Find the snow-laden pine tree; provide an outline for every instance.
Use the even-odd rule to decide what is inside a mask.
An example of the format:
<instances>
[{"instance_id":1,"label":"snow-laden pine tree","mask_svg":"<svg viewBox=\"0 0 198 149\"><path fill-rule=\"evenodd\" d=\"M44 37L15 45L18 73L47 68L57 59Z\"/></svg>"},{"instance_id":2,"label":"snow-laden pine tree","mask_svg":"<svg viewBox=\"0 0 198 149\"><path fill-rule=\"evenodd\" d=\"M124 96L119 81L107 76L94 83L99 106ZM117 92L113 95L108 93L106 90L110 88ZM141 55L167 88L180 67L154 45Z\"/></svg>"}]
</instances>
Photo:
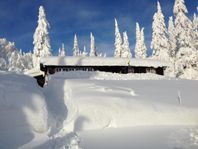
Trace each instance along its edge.
<instances>
[{"instance_id":1,"label":"snow-laden pine tree","mask_svg":"<svg viewBox=\"0 0 198 149\"><path fill-rule=\"evenodd\" d=\"M13 51L9 59L9 64L8 71L22 72L24 69L24 67L22 59L22 53L17 51Z\"/></svg>"},{"instance_id":2,"label":"snow-laden pine tree","mask_svg":"<svg viewBox=\"0 0 198 149\"><path fill-rule=\"evenodd\" d=\"M63 42L60 48L59 47L59 52L58 56L64 57L66 55L65 52L65 47Z\"/></svg>"},{"instance_id":3,"label":"snow-laden pine tree","mask_svg":"<svg viewBox=\"0 0 198 149\"><path fill-rule=\"evenodd\" d=\"M24 71L29 70L33 68L33 59L32 61L33 56L31 52L27 52L29 53L23 53L22 57L22 61L24 68L23 72Z\"/></svg>"},{"instance_id":4,"label":"snow-laden pine tree","mask_svg":"<svg viewBox=\"0 0 198 149\"><path fill-rule=\"evenodd\" d=\"M84 46L82 54L83 57L86 57L88 54L86 48L86 46Z\"/></svg>"},{"instance_id":5,"label":"snow-laden pine tree","mask_svg":"<svg viewBox=\"0 0 198 149\"><path fill-rule=\"evenodd\" d=\"M142 50L142 54L141 58L143 58L143 59L147 57L147 53L145 52L147 52L147 48L145 44L144 30L144 28L142 28L141 31L141 40Z\"/></svg>"},{"instance_id":6,"label":"snow-laden pine tree","mask_svg":"<svg viewBox=\"0 0 198 149\"><path fill-rule=\"evenodd\" d=\"M5 59L0 57L0 70L4 70L3 71L7 70L7 63Z\"/></svg>"},{"instance_id":7,"label":"snow-laden pine tree","mask_svg":"<svg viewBox=\"0 0 198 149\"><path fill-rule=\"evenodd\" d=\"M115 21L115 40L114 47L115 45L114 57L121 57L122 49L122 38L120 33L118 23L116 18Z\"/></svg>"},{"instance_id":8,"label":"snow-laden pine tree","mask_svg":"<svg viewBox=\"0 0 198 149\"><path fill-rule=\"evenodd\" d=\"M198 17L194 12L193 19L193 27L196 29L198 29Z\"/></svg>"},{"instance_id":9,"label":"snow-laden pine tree","mask_svg":"<svg viewBox=\"0 0 198 149\"><path fill-rule=\"evenodd\" d=\"M188 12L187 8L186 8L184 0L175 0L174 8L175 22L175 27L177 43L176 66L176 70L177 76L181 78L192 79L198 77L197 62L198 58L197 51L196 49L193 41L195 36L195 32L193 28L193 24L189 18L186 15Z\"/></svg>"},{"instance_id":10,"label":"snow-laden pine tree","mask_svg":"<svg viewBox=\"0 0 198 149\"><path fill-rule=\"evenodd\" d=\"M173 21L173 17L169 17L168 28L168 35L169 47L170 45L169 49L169 53L170 57L175 58L176 54L176 46L177 48L176 41L176 37L175 26Z\"/></svg>"},{"instance_id":11,"label":"snow-laden pine tree","mask_svg":"<svg viewBox=\"0 0 198 149\"><path fill-rule=\"evenodd\" d=\"M130 49L128 38L127 32L123 32L123 38L122 51L121 57L125 58L129 58L129 60L132 56Z\"/></svg>"},{"instance_id":12,"label":"snow-laden pine tree","mask_svg":"<svg viewBox=\"0 0 198 149\"><path fill-rule=\"evenodd\" d=\"M177 42L176 39L175 26L173 21L173 17L169 17L168 28L168 36L169 48L169 52L168 50L170 58L169 61L170 65L169 63L169 67L167 67L165 71L165 75L170 77L174 77L176 76L175 71L175 64L176 52L177 44L176 46Z\"/></svg>"},{"instance_id":13,"label":"snow-laden pine tree","mask_svg":"<svg viewBox=\"0 0 198 149\"><path fill-rule=\"evenodd\" d=\"M15 46L14 42L10 42L8 41L4 38L0 39L0 70L8 70L8 66L9 62L8 61L13 51L17 50Z\"/></svg>"},{"instance_id":14,"label":"snow-laden pine tree","mask_svg":"<svg viewBox=\"0 0 198 149\"><path fill-rule=\"evenodd\" d=\"M157 2L157 12L154 14L153 18L152 31L153 29L152 35L151 48L153 51L152 57L155 59L167 61L169 61L169 45L167 35L167 31L166 26L164 20L164 16L162 12L161 7L159 2Z\"/></svg>"},{"instance_id":15,"label":"snow-laden pine tree","mask_svg":"<svg viewBox=\"0 0 198 149\"><path fill-rule=\"evenodd\" d=\"M197 51L198 49L198 16L195 14L194 13L193 20L193 28L195 32L194 37L194 45Z\"/></svg>"},{"instance_id":16,"label":"snow-laden pine tree","mask_svg":"<svg viewBox=\"0 0 198 149\"><path fill-rule=\"evenodd\" d=\"M39 8L38 25L36 29L33 38L34 38L33 45L34 43L33 56L33 64L35 68L39 68L40 64L40 58L50 56L51 54L51 48L49 34L48 30L50 27L50 26L46 18L46 16L45 11L43 6L40 6Z\"/></svg>"},{"instance_id":17,"label":"snow-laden pine tree","mask_svg":"<svg viewBox=\"0 0 198 149\"><path fill-rule=\"evenodd\" d=\"M90 51L89 56L92 57L96 57L97 56L95 44L95 39L92 33L90 33Z\"/></svg>"},{"instance_id":18,"label":"snow-laden pine tree","mask_svg":"<svg viewBox=\"0 0 198 149\"><path fill-rule=\"evenodd\" d=\"M79 56L80 54L79 45L78 47L78 42L77 35L75 33L74 39L73 52L73 56Z\"/></svg>"},{"instance_id":19,"label":"snow-laden pine tree","mask_svg":"<svg viewBox=\"0 0 198 149\"><path fill-rule=\"evenodd\" d=\"M135 58L140 58L138 59L142 58L142 59L146 58L146 53L147 49L145 45L144 38L144 28L142 29L140 29L139 23L136 23L136 38L135 53Z\"/></svg>"},{"instance_id":20,"label":"snow-laden pine tree","mask_svg":"<svg viewBox=\"0 0 198 149\"><path fill-rule=\"evenodd\" d=\"M4 39L0 39L0 70L9 71L16 71L21 72L30 69L32 69L32 54L31 52L27 53L22 53L22 51L17 49L14 42L10 42L3 38Z\"/></svg>"},{"instance_id":21,"label":"snow-laden pine tree","mask_svg":"<svg viewBox=\"0 0 198 149\"><path fill-rule=\"evenodd\" d=\"M142 51L141 46L142 48L141 43L141 34L140 27L138 22L136 22L136 38L135 51L135 58L141 58L141 52L142 54L141 49Z\"/></svg>"}]
</instances>

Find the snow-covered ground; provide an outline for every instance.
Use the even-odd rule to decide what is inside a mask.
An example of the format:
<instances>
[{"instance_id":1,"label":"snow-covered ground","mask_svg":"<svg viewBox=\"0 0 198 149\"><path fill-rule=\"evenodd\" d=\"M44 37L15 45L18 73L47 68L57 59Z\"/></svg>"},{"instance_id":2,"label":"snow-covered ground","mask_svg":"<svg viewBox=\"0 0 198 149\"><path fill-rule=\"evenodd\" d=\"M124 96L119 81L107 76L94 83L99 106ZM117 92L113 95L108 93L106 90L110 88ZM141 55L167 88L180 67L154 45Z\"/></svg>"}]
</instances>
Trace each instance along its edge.
<instances>
[{"instance_id":1,"label":"snow-covered ground","mask_svg":"<svg viewBox=\"0 0 198 149\"><path fill-rule=\"evenodd\" d=\"M10 73L0 72L0 148L4 149L4 148L8 149L15 148L19 147L31 141L35 137L34 133L45 133L48 129L48 121L47 123L48 115L47 108L44 95L41 90L33 79L24 75L14 74Z\"/></svg>"},{"instance_id":2,"label":"snow-covered ground","mask_svg":"<svg viewBox=\"0 0 198 149\"><path fill-rule=\"evenodd\" d=\"M198 86L198 81L181 80L177 80L151 74L133 75L124 75L107 73L91 72L80 72L76 73L72 72L60 73L49 77L48 85L43 88L38 87L35 80L29 77L22 75L11 74L0 72L0 119L0 148L21 148L54 149L65 148L76 149L80 148L87 149L149 149L197 149L198 139L198 94L197 90Z\"/></svg>"}]
</instances>

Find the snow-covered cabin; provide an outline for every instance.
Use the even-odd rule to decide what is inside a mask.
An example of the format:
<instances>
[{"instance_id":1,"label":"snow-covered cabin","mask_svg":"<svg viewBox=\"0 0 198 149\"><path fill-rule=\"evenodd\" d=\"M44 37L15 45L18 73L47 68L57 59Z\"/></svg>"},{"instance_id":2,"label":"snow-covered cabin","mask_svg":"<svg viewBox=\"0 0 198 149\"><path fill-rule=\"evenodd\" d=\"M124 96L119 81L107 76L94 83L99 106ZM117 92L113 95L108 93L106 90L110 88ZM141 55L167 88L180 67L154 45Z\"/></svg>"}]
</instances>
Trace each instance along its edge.
<instances>
[{"instance_id":1,"label":"snow-covered cabin","mask_svg":"<svg viewBox=\"0 0 198 149\"><path fill-rule=\"evenodd\" d=\"M136 59L134 58L130 59L126 58L102 57L73 57L69 56L63 57L59 57L51 56L53 57L42 58L41 61L41 71L44 71L46 75L47 74L53 74L60 71L75 71L79 70L86 71L100 71L118 73L147 73L147 72L151 73L155 73L160 75L164 75L164 70L168 65L168 63L154 60L150 59Z\"/></svg>"}]
</instances>

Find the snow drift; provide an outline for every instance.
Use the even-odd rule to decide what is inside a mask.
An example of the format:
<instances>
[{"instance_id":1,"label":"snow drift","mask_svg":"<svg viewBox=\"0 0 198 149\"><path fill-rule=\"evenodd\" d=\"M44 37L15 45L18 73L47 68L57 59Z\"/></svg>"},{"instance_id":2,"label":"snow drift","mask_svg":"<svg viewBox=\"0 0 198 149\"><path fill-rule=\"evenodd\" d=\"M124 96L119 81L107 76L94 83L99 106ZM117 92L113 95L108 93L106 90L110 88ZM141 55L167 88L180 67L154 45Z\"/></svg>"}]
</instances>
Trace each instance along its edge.
<instances>
[{"instance_id":1,"label":"snow drift","mask_svg":"<svg viewBox=\"0 0 198 149\"><path fill-rule=\"evenodd\" d=\"M40 89L33 78L28 77L24 75L14 74L15 73L0 72L0 135L0 148L16 148L26 143L31 141L34 137L34 133L45 133L48 129L48 123L47 125L48 114L44 96Z\"/></svg>"},{"instance_id":2,"label":"snow drift","mask_svg":"<svg viewBox=\"0 0 198 149\"><path fill-rule=\"evenodd\" d=\"M196 81L174 80L146 80L142 81L128 80L111 81L103 80L65 80L59 76L54 75L50 80L47 88L52 92L56 92L57 95L60 95L65 98L61 101L65 104L67 115L63 125L65 130L72 131L80 131L96 129L116 128L140 126L173 125L198 125L198 120L197 116L198 112L197 108L198 103L197 99L198 95L196 91L198 85Z\"/></svg>"}]
</instances>

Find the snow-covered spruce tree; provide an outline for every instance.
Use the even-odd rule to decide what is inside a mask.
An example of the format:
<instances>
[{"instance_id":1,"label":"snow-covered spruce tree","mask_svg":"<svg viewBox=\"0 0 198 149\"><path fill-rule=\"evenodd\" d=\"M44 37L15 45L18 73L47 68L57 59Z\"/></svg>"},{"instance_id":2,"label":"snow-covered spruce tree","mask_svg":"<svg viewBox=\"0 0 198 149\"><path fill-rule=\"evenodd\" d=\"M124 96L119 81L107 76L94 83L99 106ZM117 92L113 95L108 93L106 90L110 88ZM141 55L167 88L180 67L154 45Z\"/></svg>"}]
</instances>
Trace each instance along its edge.
<instances>
[{"instance_id":1,"label":"snow-covered spruce tree","mask_svg":"<svg viewBox=\"0 0 198 149\"><path fill-rule=\"evenodd\" d=\"M198 17L194 12L193 19L193 25L194 29L198 29Z\"/></svg>"},{"instance_id":2,"label":"snow-covered spruce tree","mask_svg":"<svg viewBox=\"0 0 198 149\"><path fill-rule=\"evenodd\" d=\"M116 18L115 21L115 40L114 47L115 45L114 57L121 57L122 49L122 38L120 33L118 23Z\"/></svg>"},{"instance_id":3,"label":"snow-covered spruce tree","mask_svg":"<svg viewBox=\"0 0 198 149\"><path fill-rule=\"evenodd\" d=\"M5 59L0 57L0 70L4 70L3 71L7 70L7 64Z\"/></svg>"},{"instance_id":4,"label":"snow-covered spruce tree","mask_svg":"<svg viewBox=\"0 0 198 149\"><path fill-rule=\"evenodd\" d=\"M103 57L103 53L102 52L98 54L97 53L97 57Z\"/></svg>"},{"instance_id":5,"label":"snow-covered spruce tree","mask_svg":"<svg viewBox=\"0 0 198 149\"><path fill-rule=\"evenodd\" d=\"M135 57L137 58L141 58L141 34L140 27L138 22L136 22L136 38L135 51Z\"/></svg>"},{"instance_id":6,"label":"snow-covered spruce tree","mask_svg":"<svg viewBox=\"0 0 198 149\"><path fill-rule=\"evenodd\" d=\"M164 16L162 12L161 7L159 2L157 2L157 12L154 14L153 19L152 29L153 29L152 35L151 48L153 51L152 57L155 59L169 61L169 45L167 36L167 32L164 20Z\"/></svg>"},{"instance_id":7,"label":"snow-covered spruce tree","mask_svg":"<svg viewBox=\"0 0 198 149\"><path fill-rule=\"evenodd\" d=\"M63 43L62 44L60 48L59 47L59 52L58 56L64 57L66 55L65 52L65 47Z\"/></svg>"},{"instance_id":8,"label":"snow-covered spruce tree","mask_svg":"<svg viewBox=\"0 0 198 149\"><path fill-rule=\"evenodd\" d=\"M177 48L176 41L176 37L175 28L173 20L173 17L169 17L168 28L168 36L169 48L169 52L168 50L170 58L169 59L169 67L167 67L165 71L165 75L170 77L174 77L176 76L175 71L175 66L176 50L176 46Z\"/></svg>"},{"instance_id":9,"label":"snow-covered spruce tree","mask_svg":"<svg viewBox=\"0 0 198 149\"><path fill-rule=\"evenodd\" d=\"M9 62L8 61L13 51L17 50L15 46L14 42L10 42L5 39L5 38L1 38L3 39L0 39L0 70L4 70L4 71L8 70L8 66Z\"/></svg>"},{"instance_id":10,"label":"snow-covered spruce tree","mask_svg":"<svg viewBox=\"0 0 198 149\"><path fill-rule=\"evenodd\" d=\"M73 56L79 56L80 54L80 52L78 44L77 35L75 33L74 39L73 52Z\"/></svg>"},{"instance_id":11,"label":"snow-covered spruce tree","mask_svg":"<svg viewBox=\"0 0 198 149\"><path fill-rule=\"evenodd\" d=\"M24 69L24 67L22 59L22 53L17 51L13 51L9 59L9 62L8 71L22 72Z\"/></svg>"},{"instance_id":12,"label":"snow-covered spruce tree","mask_svg":"<svg viewBox=\"0 0 198 149\"><path fill-rule=\"evenodd\" d=\"M40 6L39 8L38 25L36 29L33 38L34 38L33 45L34 43L33 56L33 64L35 68L39 68L40 64L40 58L50 56L51 54L51 48L49 34L48 30L50 27L50 26L46 18L46 16L45 11L43 6Z\"/></svg>"},{"instance_id":13,"label":"snow-covered spruce tree","mask_svg":"<svg viewBox=\"0 0 198 149\"><path fill-rule=\"evenodd\" d=\"M22 53L22 51L17 49L14 42L10 42L3 38L4 39L0 39L0 70L9 71L13 71L22 72L29 69L32 69L32 54L31 52L27 53Z\"/></svg>"},{"instance_id":14,"label":"snow-covered spruce tree","mask_svg":"<svg viewBox=\"0 0 198 149\"><path fill-rule=\"evenodd\" d=\"M176 41L176 35L175 28L173 20L173 17L169 17L168 28L168 35L169 47L170 45L169 49L169 53L170 57L175 58L176 54L176 46L177 48Z\"/></svg>"},{"instance_id":15,"label":"snow-covered spruce tree","mask_svg":"<svg viewBox=\"0 0 198 149\"><path fill-rule=\"evenodd\" d=\"M197 58L196 69L198 74L198 6L196 7L197 9L197 14L195 15L196 17L194 19L194 26L195 32L194 45L196 49L197 53ZM197 73L197 78L195 79L198 79L198 75Z\"/></svg>"},{"instance_id":16,"label":"snow-covered spruce tree","mask_svg":"<svg viewBox=\"0 0 198 149\"><path fill-rule=\"evenodd\" d=\"M24 68L24 70L23 71L32 69L33 67L33 63L32 56L33 56L31 52L27 52L29 53L23 53L22 57L22 61Z\"/></svg>"},{"instance_id":17,"label":"snow-covered spruce tree","mask_svg":"<svg viewBox=\"0 0 198 149\"><path fill-rule=\"evenodd\" d=\"M89 56L92 57L96 57L97 56L96 51L95 43L95 39L92 33L90 33L90 51Z\"/></svg>"},{"instance_id":18,"label":"snow-covered spruce tree","mask_svg":"<svg viewBox=\"0 0 198 149\"><path fill-rule=\"evenodd\" d=\"M140 29L139 23L136 23L136 38L135 53L135 58L146 58L146 53L147 49L144 42L144 29Z\"/></svg>"},{"instance_id":19,"label":"snow-covered spruce tree","mask_svg":"<svg viewBox=\"0 0 198 149\"><path fill-rule=\"evenodd\" d=\"M198 78L197 61L197 57L198 57L196 49L193 41L195 36L195 32L193 28L193 24L189 18L185 15L189 12L188 11L185 5L184 0L175 0L174 8L175 22L175 27L177 43L176 64L176 70L177 76L181 78L192 79Z\"/></svg>"},{"instance_id":20,"label":"snow-covered spruce tree","mask_svg":"<svg viewBox=\"0 0 198 149\"><path fill-rule=\"evenodd\" d=\"M141 49L142 53L141 59L142 57L143 59L147 57L147 52L146 54L147 50L145 43L144 30L144 28L142 28L141 31L141 40L142 50Z\"/></svg>"},{"instance_id":21,"label":"snow-covered spruce tree","mask_svg":"<svg viewBox=\"0 0 198 149\"><path fill-rule=\"evenodd\" d=\"M130 49L128 38L127 32L123 32L123 41L122 48L123 48L121 56L124 58L129 58L129 60L132 56Z\"/></svg>"},{"instance_id":22,"label":"snow-covered spruce tree","mask_svg":"<svg viewBox=\"0 0 198 149\"><path fill-rule=\"evenodd\" d=\"M86 46L84 46L82 54L83 57L86 57L88 54L86 50Z\"/></svg>"},{"instance_id":23,"label":"snow-covered spruce tree","mask_svg":"<svg viewBox=\"0 0 198 149\"><path fill-rule=\"evenodd\" d=\"M192 41L194 41L194 45L197 51L198 49L198 17L195 13L194 15L193 20L193 28L195 32L194 36L194 40Z\"/></svg>"}]
</instances>

